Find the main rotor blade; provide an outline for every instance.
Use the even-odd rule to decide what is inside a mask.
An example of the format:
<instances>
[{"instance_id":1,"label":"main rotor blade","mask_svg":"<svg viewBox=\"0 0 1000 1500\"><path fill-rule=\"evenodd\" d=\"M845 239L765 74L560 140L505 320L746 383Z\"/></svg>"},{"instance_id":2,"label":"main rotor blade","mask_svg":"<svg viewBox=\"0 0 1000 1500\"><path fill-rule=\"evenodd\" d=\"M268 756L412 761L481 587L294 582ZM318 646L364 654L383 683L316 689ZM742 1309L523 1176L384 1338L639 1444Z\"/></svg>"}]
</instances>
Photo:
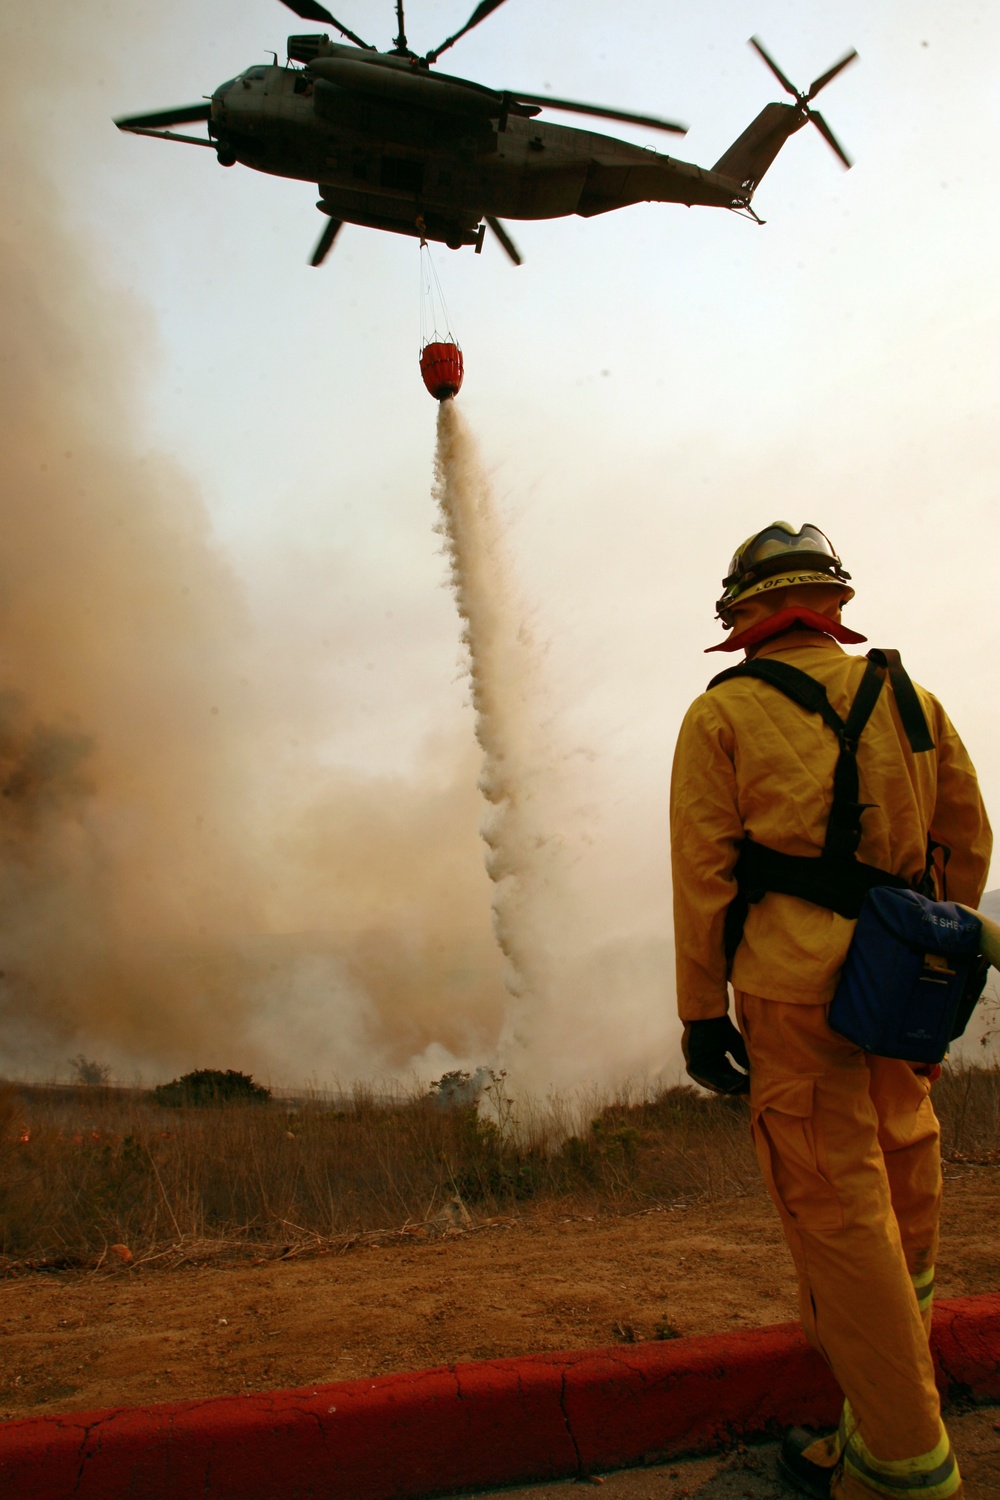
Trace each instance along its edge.
<instances>
[{"instance_id":1,"label":"main rotor blade","mask_svg":"<svg viewBox=\"0 0 1000 1500\"><path fill-rule=\"evenodd\" d=\"M799 98L799 92L791 83L765 49L763 45L756 36L752 36L749 41L782 85L787 92L797 99Z\"/></svg>"},{"instance_id":2,"label":"main rotor blade","mask_svg":"<svg viewBox=\"0 0 1000 1500\"><path fill-rule=\"evenodd\" d=\"M545 96L537 96L529 94L515 93L514 98L519 102L575 113L640 125L680 135L686 134L689 127L657 117Z\"/></svg>"},{"instance_id":3,"label":"main rotor blade","mask_svg":"<svg viewBox=\"0 0 1000 1500\"><path fill-rule=\"evenodd\" d=\"M214 140L178 134L170 131L145 128L116 122L121 130L143 136L193 144L218 150L218 142Z\"/></svg>"},{"instance_id":4,"label":"main rotor blade","mask_svg":"<svg viewBox=\"0 0 1000 1500\"><path fill-rule=\"evenodd\" d=\"M812 84L806 96L806 102L811 101L819 91L823 88L844 68L858 57L857 50L852 48L845 56L825 73L816 79Z\"/></svg>"},{"instance_id":5,"label":"main rotor blade","mask_svg":"<svg viewBox=\"0 0 1000 1500\"><path fill-rule=\"evenodd\" d=\"M846 169L850 169L853 165L852 161L839 143L822 115L816 110L809 110L809 117L819 130L835 153L840 159Z\"/></svg>"},{"instance_id":6,"label":"main rotor blade","mask_svg":"<svg viewBox=\"0 0 1000 1500\"><path fill-rule=\"evenodd\" d=\"M322 264L333 244L342 226L343 221L330 217L317 243L310 262L310 266L317 267Z\"/></svg>"},{"instance_id":7,"label":"main rotor blade","mask_svg":"<svg viewBox=\"0 0 1000 1500\"><path fill-rule=\"evenodd\" d=\"M513 263L517 266L522 265L523 258L501 222L491 215L485 215L486 222Z\"/></svg>"},{"instance_id":8,"label":"main rotor blade","mask_svg":"<svg viewBox=\"0 0 1000 1500\"><path fill-rule=\"evenodd\" d=\"M505 0L482 0L469 19L461 29L447 39L435 49L427 53L425 60L429 63L435 62L440 55L458 40L490 15Z\"/></svg>"},{"instance_id":9,"label":"main rotor blade","mask_svg":"<svg viewBox=\"0 0 1000 1500\"><path fill-rule=\"evenodd\" d=\"M178 124L207 121L211 118L211 106L208 102L196 105L165 110L160 112L116 119L114 123L121 129L139 128L152 129Z\"/></svg>"},{"instance_id":10,"label":"main rotor blade","mask_svg":"<svg viewBox=\"0 0 1000 1500\"><path fill-rule=\"evenodd\" d=\"M344 36L365 50L375 50L373 46L365 42L353 32L342 24L323 6L316 0L281 0L285 5L302 19L331 25Z\"/></svg>"}]
</instances>

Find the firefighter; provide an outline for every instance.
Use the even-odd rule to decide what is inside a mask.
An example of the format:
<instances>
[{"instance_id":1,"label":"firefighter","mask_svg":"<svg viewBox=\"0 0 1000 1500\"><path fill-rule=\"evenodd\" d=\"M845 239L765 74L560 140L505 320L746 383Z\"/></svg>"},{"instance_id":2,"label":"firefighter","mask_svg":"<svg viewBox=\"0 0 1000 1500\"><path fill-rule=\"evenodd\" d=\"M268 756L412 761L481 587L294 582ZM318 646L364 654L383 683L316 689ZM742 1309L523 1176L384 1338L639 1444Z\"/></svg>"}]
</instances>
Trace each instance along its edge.
<instances>
[{"instance_id":1,"label":"firefighter","mask_svg":"<svg viewBox=\"0 0 1000 1500\"><path fill-rule=\"evenodd\" d=\"M774 672L758 663L787 664L820 684L840 721L847 719L867 669L878 691L861 733L840 743L815 703L804 704L759 677L725 673L687 711L676 746L671 789L671 829L678 1002L689 1074L717 1093L749 1093L752 1139L797 1269L803 1331L831 1368L845 1396L840 1430L822 1437L797 1428L787 1434L779 1461L784 1475L804 1494L841 1500L919 1494L944 1500L964 1494L941 1414L928 1342L941 1192L939 1128L929 1095L935 1069L866 1053L832 1031L825 1018L856 924L859 884L905 884L976 907L990 864L991 832L970 758L937 699L911 684L894 653L874 653L879 670L842 648L866 639L843 624L840 613L854 592L834 547L818 528L777 522L750 538L734 555L716 608L729 637L711 650L744 651L753 671ZM846 889L832 892L816 877L821 865L841 872ZM733 986L735 1026L729 1012L728 980Z\"/></svg>"}]
</instances>

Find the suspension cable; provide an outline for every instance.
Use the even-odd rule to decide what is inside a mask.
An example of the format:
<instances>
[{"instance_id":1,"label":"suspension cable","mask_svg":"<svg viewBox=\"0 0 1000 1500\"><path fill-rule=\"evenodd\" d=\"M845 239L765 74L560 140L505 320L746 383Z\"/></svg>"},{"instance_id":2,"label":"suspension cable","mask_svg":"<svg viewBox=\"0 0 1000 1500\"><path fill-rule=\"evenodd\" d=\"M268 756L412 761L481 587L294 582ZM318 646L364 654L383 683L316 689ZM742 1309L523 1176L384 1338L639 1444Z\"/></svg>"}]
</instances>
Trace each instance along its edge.
<instances>
[{"instance_id":1,"label":"suspension cable","mask_svg":"<svg viewBox=\"0 0 1000 1500\"><path fill-rule=\"evenodd\" d=\"M428 243L421 238L420 247L420 317L421 349L431 342L442 341L439 322L444 332L444 341L457 344L451 329L450 319L443 291Z\"/></svg>"}]
</instances>

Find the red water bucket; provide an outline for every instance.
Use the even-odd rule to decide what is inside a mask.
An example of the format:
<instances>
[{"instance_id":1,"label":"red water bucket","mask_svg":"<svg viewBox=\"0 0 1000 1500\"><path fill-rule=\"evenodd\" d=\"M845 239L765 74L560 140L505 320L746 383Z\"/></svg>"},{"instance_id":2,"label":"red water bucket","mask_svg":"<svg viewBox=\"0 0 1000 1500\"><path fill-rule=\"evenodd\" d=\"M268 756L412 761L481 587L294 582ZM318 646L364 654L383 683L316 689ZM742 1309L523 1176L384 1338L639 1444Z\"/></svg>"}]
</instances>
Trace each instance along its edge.
<instances>
[{"instance_id":1,"label":"red water bucket","mask_svg":"<svg viewBox=\"0 0 1000 1500\"><path fill-rule=\"evenodd\" d=\"M455 396L461 388L464 371L462 352L456 343L433 342L426 345L420 354L420 368L424 384L429 393L439 401Z\"/></svg>"}]
</instances>

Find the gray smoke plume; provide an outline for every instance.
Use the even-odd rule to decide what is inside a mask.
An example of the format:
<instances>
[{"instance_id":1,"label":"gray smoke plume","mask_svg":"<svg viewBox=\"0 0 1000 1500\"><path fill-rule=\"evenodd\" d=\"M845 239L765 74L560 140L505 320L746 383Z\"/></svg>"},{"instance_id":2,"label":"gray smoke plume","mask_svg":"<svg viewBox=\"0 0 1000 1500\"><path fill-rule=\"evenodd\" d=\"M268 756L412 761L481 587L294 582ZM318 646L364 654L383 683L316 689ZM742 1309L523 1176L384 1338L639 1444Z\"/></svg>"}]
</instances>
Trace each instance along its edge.
<instances>
[{"instance_id":1,"label":"gray smoke plume","mask_svg":"<svg viewBox=\"0 0 1000 1500\"><path fill-rule=\"evenodd\" d=\"M0 445L0 1003L0 1074L47 1074L80 1049L127 1077L136 1067L152 1078L197 1066L243 1067L277 1079L432 1075L493 1053L504 1004L476 835L475 770L454 733L429 746L414 772L380 777L330 768L324 759L326 721L311 703L296 706L301 744L288 748L288 689L273 667L239 579L216 544L198 485L171 458L151 448L144 402L157 347L148 312L104 276L78 225L64 217L34 137L17 125L25 100L9 88L0 100L0 132L8 155L4 234L0 239ZM331 602L331 627L345 656L360 650L368 622Z\"/></svg>"}]
</instances>

